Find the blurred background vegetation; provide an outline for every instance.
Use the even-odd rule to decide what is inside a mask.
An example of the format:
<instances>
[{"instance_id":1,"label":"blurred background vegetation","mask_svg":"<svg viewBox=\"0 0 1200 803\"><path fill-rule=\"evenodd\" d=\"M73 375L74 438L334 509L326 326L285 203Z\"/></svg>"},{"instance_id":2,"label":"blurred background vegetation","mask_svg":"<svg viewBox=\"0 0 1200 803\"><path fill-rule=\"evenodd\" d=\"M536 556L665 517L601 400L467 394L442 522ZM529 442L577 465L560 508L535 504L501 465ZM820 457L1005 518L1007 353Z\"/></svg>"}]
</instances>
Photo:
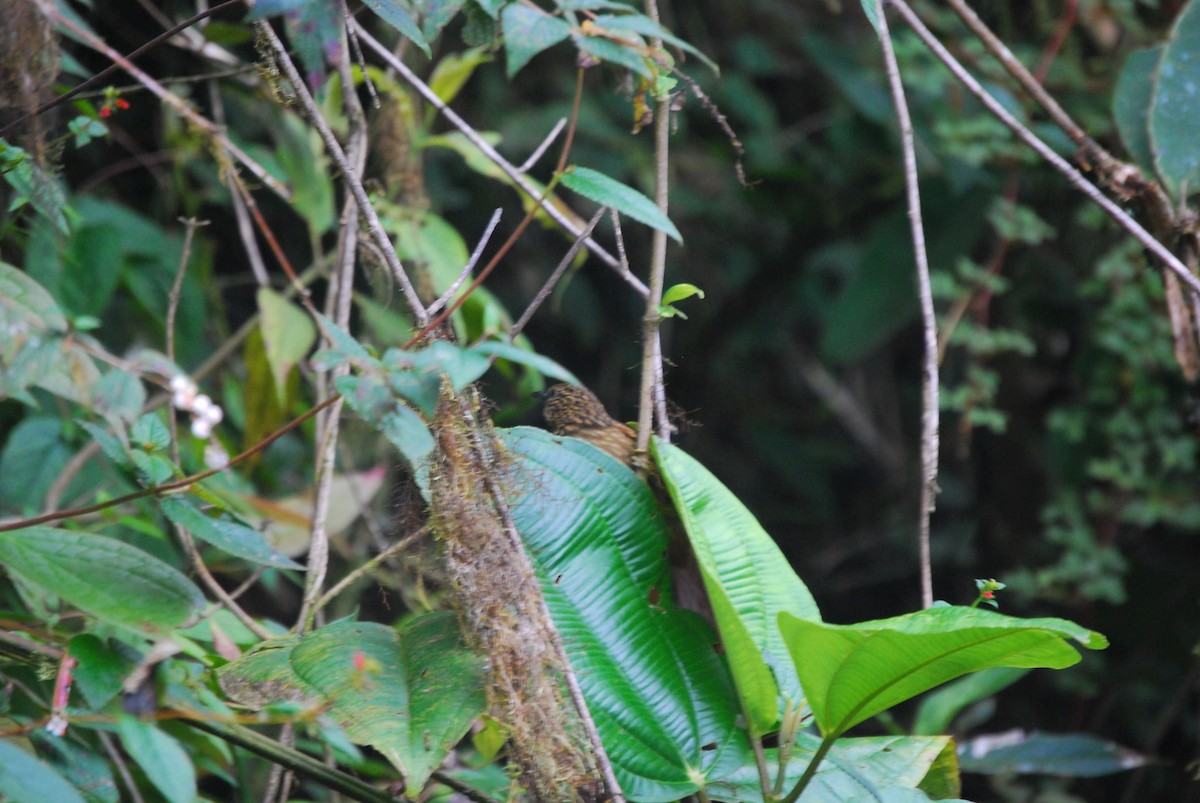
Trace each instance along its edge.
<instances>
[{"instance_id":1,"label":"blurred background vegetation","mask_svg":"<svg viewBox=\"0 0 1200 803\"><path fill-rule=\"evenodd\" d=\"M1161 277L1139 248L989 118L897 21L893 32L914 118L927 230L944 345L941 492L933 521L934 595L959 604L975 599L975 577L1007 582L1000 610L1027 616L1060 615L1106 634L1113 645L1068 673L1036 673L959 724L1090 732L1164 759L1140 774L1089 782L1002 777L969 781L963 797L981 800L1197 800L1197 593L1200 577L1200 503L1196 491L1197 400L1174 359ZM686 243L669 249L668 282L693 282L707 295L681 303L689 318L664 325L668 391L679 417L678 441L738 494L782 547L832 622L879 618L918 608L917 523L921 337L897 135L874 36L857 3L768 0L659 1L665 25L721 65L719 76L692 59L681 64L725 115L743 145L747 187L738 182L736 148L691 92L673 120L671 215ZM117 354L138 344L161 348L165 299L182 244L180 215L205 219L179 312L178 363L192 371L256 311L255 287L222 178L200 137L135 88L121 95L131 106L105 119L111 135L82 145L64 138L57 153L73 206L89 222L63 244L40 218L6 230L0 254L47 286L75 318L103 323L95 335ZM1111 114L1114 81L1129 51L1163 39L1182 2L1058 0L980 4L980 13L1095 139L1121 154ZM533 345L589 383L620 419L635 418L643 302L593 258L579 266L525 331ZM400 208L436 212L472 247L494 207L506 209L502 234L519 220L512 190L472 170L450 148L416 148L405 127L424 112L386 91L383 111L369 110L374 140L368 178ZM222 80L222 107L236 139L302 189L298 214L263 192L259 203L295 265L306 266L332 246L336 225L330 166L298 119L264 102L254 81ZM570 109L575 51L562 46L540 55L509 81L501 57L477 68L452 105L479 128L499 132L503 151L519 164ZM4 402L0 407L0 501L7 515L39 507L52 481L87 436L54 413ZM652 193L651 131L636 134L627 78L605 66L589 69L573 160ZM210 379L245 445L314 400L296 381L278 410L255 410L247 402L264 366L253 339ZM566 249L561 233L534 227L485 284L495 298L476 312L521 311ZM115 49L126 53L162 31L149 6L177 20L195 11L187 4L97 0L86 17ZM251 475L255 493L281 495L306 487L310 440L297 437L273 445ZM1009 107L1022 109L1006 77L940 4L922 3L921 14ZM363 339L395 346L393 288L379 270L358 289L379 303L356 320ZM484 381L501 423L536 423L528 386L494 371ZM158 47L138 63L158 77L206 74L214 65L178 48ZM254 45L237 12L210 21L207 35L251 63ZM343 457L345 471L361 470L396 459L363 429ZM650 233L629 225L624 233L635 271L645 268ZM461 17L435 43L432 64L463 50ZM64 51L88 74L106 65L90 52L63 41ZM1070 141L1025 110L1036 131L1069 157ZM197 83L175 87L211 116L213 96ZM43 473L10 472L33 449L44 456ZM351 564L374 548L346 537L340 556ZM72 115L61 111L44 123L58 137ZM405 59L423 74L430 63L412 48ZM400 503L385 492L383 530ZM84 280L74 270L98 257ZM532 172L548 176L550 155Z\"/></svg>"}]
</instances>

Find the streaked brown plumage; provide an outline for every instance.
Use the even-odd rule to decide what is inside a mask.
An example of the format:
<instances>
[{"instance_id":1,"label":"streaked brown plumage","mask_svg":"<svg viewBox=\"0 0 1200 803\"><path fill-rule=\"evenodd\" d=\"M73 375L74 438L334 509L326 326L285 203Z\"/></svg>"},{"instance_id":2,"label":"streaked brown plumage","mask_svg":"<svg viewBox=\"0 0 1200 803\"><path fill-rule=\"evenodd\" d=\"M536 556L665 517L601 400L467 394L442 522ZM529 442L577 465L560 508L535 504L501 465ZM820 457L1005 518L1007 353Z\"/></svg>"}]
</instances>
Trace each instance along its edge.
<instances>
[{"instance_id":1,"label":"streaked brown plumage","mask_svg":"<svg viewBox=\"0 0 1200 803\"><path fill-rule=\"evenodd\" d=\"M560 383L532 395L545 401L543 414L550 429L554 434L581 438L604 450L632 468L636 444L636 432L628 426L612 418L594 393L583 387ZM712 623L714 619L690 542L661 478L654 466L644 468L646 478L662 513L669 533L668 556L675 600L682 607L698 613Z\"/></svg>"},{"instance_id":2,"label":"streaked brown plumage","mask_svg":"<svg viewBox=\"0 0 1200 803\"><path fill-rule=\"evenodd\" d=\"M595 445L627 465L631 463L636 445L636 432L628 426L612 418L597 397L589 389L561 382L533 395L545 401L544 418L554 434L579 438Z\"/></svg>"}]
</instances>

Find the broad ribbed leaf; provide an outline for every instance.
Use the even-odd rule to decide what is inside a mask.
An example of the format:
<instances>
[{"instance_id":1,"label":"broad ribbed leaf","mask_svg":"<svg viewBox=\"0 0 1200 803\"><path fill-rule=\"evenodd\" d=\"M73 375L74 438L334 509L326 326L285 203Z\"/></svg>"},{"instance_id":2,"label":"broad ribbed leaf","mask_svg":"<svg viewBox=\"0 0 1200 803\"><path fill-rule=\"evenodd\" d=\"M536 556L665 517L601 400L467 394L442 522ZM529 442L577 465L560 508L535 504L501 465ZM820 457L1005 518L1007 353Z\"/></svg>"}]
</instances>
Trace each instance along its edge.
<instances>
[{"instance_id":1,"label":"broad ribbed leaf","mask_svg":"<svg viewBox=\"0 0 1200 803\"><path fill-rule=\"evenodd\" d=\"M664 481L685 526L698 561L735 680L755 732L763 734L769 731L780 714L779 691L798 703L802 695L783 637L775 623L781 610L802 618L819 620L819 611L808 589L791 568L779 548L740 501L703 466L680 449L654 439L654 453Z\"/></svg>"},{"instance_id":2,"label":"broad ribbed leaf","mask_svg":"<svg viewBox=\"0 0 1200 803\"><path fill-rule=\"evenodd\" d=\"M1200 47L1200 3L1188 2L1179 14L1169 40L1159 62L1154 82L1154 93L1150 108L1150 137L1157 170L1173 194L1180 195L1183 190L1189 195L1200 189L1200 150L1195 147L1196 120L1200 118Z\"/></svg>"},{"instance_id":3,"label":"broad ribbed leaf","mask_svg":"<svg viewBox=\"0 0 1200 803\"><path fill-rule=\"evenodd\" d=\"M984 610L962 607L938 607L888 619L843 626L802 619L787 613L779 613L780 628L794 659L805 694L822 733L838 736L854 725L912 697L962 675L994 667L1047 668L1061 669L1080 661L1079 652L1064 640L1072 638L1092 650L1108 646L1105 637L1062 619L1019 619Z\"/></svg>"},{"instance_id":4,"label":"broad ribbed leaf","mask_svg":"<svg viewBox=\"0 0 1200 803\"><path fill-rule=\"evenodd\" d=\"M186 620L205 603L202 593L180 572L145 552L118 540L90 533L43 527L32 527L0 534L0 563L23 580L56 594L81 610L102 620L154 636L163 636Z\"/></svg>"},{"instance_id":5,"label":"broad ribbed leaf","mask_svg":"<svg viewBox=\"0 0 1200 803\"><path fill-rule=\"evenodd\" d=\"M889 788L914 789L921 783L950 743L950 737L889 737L840 739L820 766L799 801L803 803L820 803L856 800L871 801L873 796ZM709 789L710 796L715 800L746 802L762 800L757 767L752 760L730 774L728 778ZM800 733L786 772L783 788L786 792L794 786L812 759L821 741L812 734ZM778 750L766 750L767 765L774 773L778 765Z\"/></svg>"},{"instance_id":6,"label":"broad ribbed leaf","mask_svg":"<svg viewBox=\"0 0 1200 803\"><path fill-rule=\"evenodd\" d=\"M737 708L726 670L714 649L715 636L699 618L675 607L670 598L668 570L665 559L668 536L648 487L628 468L592 445L572 438L557 438L542 430L522 427L497 433L514 455L514 474L510 482L513 518L535 564L545 597L623 790L632 799L643 801L678 800L740 763L746 752L744 735L736 726Z\"/></svg>"},{"instance_id":7,"label":"broad ribbed leaf","mask_svg":"<svg viewBox=\"0 0 1200 803\"><path fill-rule=\"evenodd\" d=\"M453 612L435 612L409 621L400 631L380 624L361 622L339 622L316 631L291 650L290 662L298 677L327 696L328 714L358 744L369 744L381 752L404 773L407 795L416 800L430 775L465 734L473 721L486 710L482 661L463 646Z\"/></svg>"}]
</instances>

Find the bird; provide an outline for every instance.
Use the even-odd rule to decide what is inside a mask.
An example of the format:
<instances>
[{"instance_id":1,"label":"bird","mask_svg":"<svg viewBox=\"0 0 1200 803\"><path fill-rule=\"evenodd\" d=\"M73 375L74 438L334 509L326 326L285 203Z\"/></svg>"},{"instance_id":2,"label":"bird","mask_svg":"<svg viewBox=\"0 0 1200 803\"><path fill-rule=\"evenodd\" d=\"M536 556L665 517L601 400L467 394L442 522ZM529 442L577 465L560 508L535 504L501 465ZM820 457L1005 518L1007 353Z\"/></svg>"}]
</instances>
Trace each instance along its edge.
<instances>
[{"instance_id":1,"label":"bird","mask_svg":"<svg viewBox=\"0 0 1200 803\"><path fill-rule=\"evenodd\" d=\"M532 395L545 401L543 415L551 431L556 435L580 438L607 452L618 460L644 474L669 534L667 556L675 601L681 607L699 614L712 624L714 616L686 530L676 511L662 478L652 464L643 465L635 461L636 433L632 428L612 418L596 395L584 387L559 382Z\"/></svg>"},{"instance_id":2,"label":"bird","mask_svg":"<svg viewBox=\"0 0 1200 803\"><path fill-rule=\"evenodd\" d=\"M596 395L586 388L566 383L558 383L532 395L545 401L543 415L550 429L554 434L579 438L605 451L626 465L632 465L637 438L636 433L631 427L612 418Z\"/></svg>"}]
</instances>

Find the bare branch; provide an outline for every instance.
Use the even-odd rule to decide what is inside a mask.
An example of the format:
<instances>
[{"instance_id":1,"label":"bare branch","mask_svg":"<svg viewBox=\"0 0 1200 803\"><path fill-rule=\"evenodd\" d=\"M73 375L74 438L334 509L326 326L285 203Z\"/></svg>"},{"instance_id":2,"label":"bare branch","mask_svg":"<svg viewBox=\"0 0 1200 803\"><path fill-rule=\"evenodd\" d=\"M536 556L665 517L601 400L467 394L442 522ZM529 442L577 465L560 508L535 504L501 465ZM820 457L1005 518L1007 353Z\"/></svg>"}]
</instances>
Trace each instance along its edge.
<instances>
[{"instance_id":1,"label":"bare branch","mask_svg":"<svg viewBox=\"0 0 1200 803\"><path fill-rule=\"evenodd\" d=\"M476 147L490 160L494 163L530 198L537 199L543 194L514 166L489 144L460 116L439 98L436 93L391 52L361 27L356 21L352 21L352 28L362 41L408 82ZM544 208L548 215L573 236L578 236L583 227L581 223L569 217L555 204L546 204ZM611 268L618 269L619 261L594 240L588 239L585 246ZM648 288L632 274L618 270L619 274L641 295L646 296Z\"/></svg>"},{"instance_id":2,"label":"bare branch","mask_svg":"<svg viewBox=\"0 0 1200 803\"><path fill-rule=\"evenodd\" d=\"M899 12L931 51L951 72L992 114L1066 178L1074 186L1105 211L1110 217L1157 257L1170 270L1195 293L1200 295L1200 282L1175 255L1135 220L1106 196L1077 170L1028 129L983 88L979 83L936 38L921 21L905 0L886 0Z\"/></svg>"},{"instance_id":3,"label":"bare branch","mask_svg":"<svg viewBox=\"0 0 1200 803\"><path fill-rule=\"evenodd\" d=\"M308 88L283 44L269 24L263 20L256 24L271 44L308 117L322 138L327 150L337 165L366 222L368 232L382 253L389 268L402 290L419 326L423 326L429 321L424 308L391 243L361 182L360 173L351 166L340 144L320 112Z\"/></svg>"},{"instance_id":4,"label":"bare branch","mask_svg":"<svg viewBox=\"0 0 1200 803\"><path fill-rule=\"evenodd\" d=\"M502 214L502 209L496 209L493 214L483 234L465 266L459 275L445 292L426 310L430 316L436 315L439 310L452 298L474 269L482 253L494 232Z\"/></svg>"},{"instance_id":5,"label":"bare branch","mask_svg":"<svg viewBox=\"0 0 1200 803\"><path fill-rule=\"evenodd\" d=\"M919 557L923 608L933 607L933 597L930 542L930 518L935 507L939 450L939 388L937 330L923 226L912 124L884 10L884 0L875 0L878 38L883 54L902 144L907 201L914 257L916 265L924 335L924 369L921 452L922 472L919 523Z\"/></svg>"}]
</instances>

